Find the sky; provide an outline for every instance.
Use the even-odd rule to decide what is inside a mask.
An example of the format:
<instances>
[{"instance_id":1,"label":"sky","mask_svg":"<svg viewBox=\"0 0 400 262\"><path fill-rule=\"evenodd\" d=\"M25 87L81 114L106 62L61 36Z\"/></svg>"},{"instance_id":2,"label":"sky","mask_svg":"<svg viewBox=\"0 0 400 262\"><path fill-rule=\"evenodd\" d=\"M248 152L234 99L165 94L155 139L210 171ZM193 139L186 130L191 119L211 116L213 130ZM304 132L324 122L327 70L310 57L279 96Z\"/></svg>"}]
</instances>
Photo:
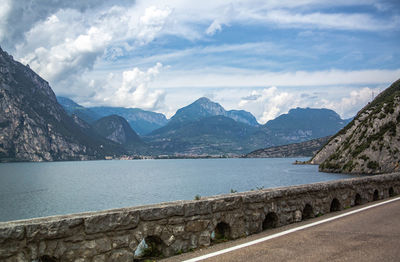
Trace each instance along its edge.
<instances>
[{"instance_id":1,"label":"sky","mask_svg":"<svg viewBox=\"0 0 400 262\"><path fill-rule=\"evenodd\" d=\"M219 103L227 109L241 109L251 112L262 124L296 107L328 108L336 111L343 118L352 117L375 96L400 77L400 2L396 0L337 0L333 1L309 0L247 0L243 1L213 0L171 0L167 1L155 0L138 1L124 0L109 1L105 0L0 0L0 46L22 64L27 64L49 83L56 95L68 97L85 106L105 105L138 108L163 113L169 118L180 108L204 96Z\"/></svg>"}]
</instances>

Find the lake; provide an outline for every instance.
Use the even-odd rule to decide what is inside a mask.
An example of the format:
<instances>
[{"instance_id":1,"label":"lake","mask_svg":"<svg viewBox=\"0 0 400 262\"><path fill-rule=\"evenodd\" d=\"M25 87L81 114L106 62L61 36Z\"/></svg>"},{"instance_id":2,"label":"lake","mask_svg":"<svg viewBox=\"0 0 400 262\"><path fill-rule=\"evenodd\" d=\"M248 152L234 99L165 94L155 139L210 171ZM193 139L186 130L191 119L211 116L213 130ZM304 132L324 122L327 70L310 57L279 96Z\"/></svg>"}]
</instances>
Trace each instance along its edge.
<instances>
[{"instance_id":1,"label":"lake","mask_svg":"<svg viewBox=\"0 0 400 262\"><path fill-rule=\"evenodd\" d=\"M354 177L349 175L320 173L317 166L307 165L291 165L296 160L307 160L299 158L277 158L273 159L184 159L162 160L127 160L93 161L52 162L30 163L0 163L0 221L5 221L55 215L133 206L178 200L192 200L196 195L207 196L230 193L231 189L239 192L259 189L310 183Z\"/></svg>"}]
</instances>

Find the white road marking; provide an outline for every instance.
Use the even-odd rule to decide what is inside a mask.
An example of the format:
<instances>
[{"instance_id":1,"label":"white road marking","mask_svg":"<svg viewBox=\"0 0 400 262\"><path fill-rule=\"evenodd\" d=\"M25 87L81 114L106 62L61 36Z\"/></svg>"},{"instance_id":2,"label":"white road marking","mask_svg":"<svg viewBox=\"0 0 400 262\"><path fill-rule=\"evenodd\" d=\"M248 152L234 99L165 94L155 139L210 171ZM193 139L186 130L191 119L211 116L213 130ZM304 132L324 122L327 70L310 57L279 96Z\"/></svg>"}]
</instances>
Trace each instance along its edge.
<instances>
[{"instance_id":1,"label":"white road marking","mask_svg":"<svg viewBox=\"0 0 400 262\"><path fill-rule=\"evenodd\" d=\"M211 253L209 254L183 261L185 262L195 262L223 254L236 250L253 245L272 239L285 235L298 231L315 226L321 224L331 221L363 211L372 208L386 204L395 201L400 200L400 196L396 198L392 199L382 202L365 207L355 210L342 214L322 220L305 225L294 228L281 232L249 242L232 247Z\"/></svg>"}]
</instances>

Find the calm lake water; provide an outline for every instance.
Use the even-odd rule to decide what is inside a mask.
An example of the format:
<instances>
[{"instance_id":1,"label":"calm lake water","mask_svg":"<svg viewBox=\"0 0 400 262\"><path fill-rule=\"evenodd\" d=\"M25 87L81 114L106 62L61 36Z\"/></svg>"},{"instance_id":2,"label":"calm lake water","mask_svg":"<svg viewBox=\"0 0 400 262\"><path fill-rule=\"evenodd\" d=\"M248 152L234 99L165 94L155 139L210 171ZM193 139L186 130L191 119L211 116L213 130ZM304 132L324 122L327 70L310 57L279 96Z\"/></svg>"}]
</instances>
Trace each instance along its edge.
<instances>
[{"instance_id":1,"label":"calm lake water","mask_svg":"<svg viewBox=\"0 0 400 262\"><path fill-rule=\"evenodd\" d=\"M33 163L0 163L0 221L5 221L79 212L100 210L178 200L192 200L197 195L206 196L229 193L231 189L241 192L263 187L267 188L302 184L353 177L348 175L318 173L318 166L304 165L291 165L296 159L284 158L274 159L191 159L169 160L95 161Z\"/></svg>"}]
</instances>

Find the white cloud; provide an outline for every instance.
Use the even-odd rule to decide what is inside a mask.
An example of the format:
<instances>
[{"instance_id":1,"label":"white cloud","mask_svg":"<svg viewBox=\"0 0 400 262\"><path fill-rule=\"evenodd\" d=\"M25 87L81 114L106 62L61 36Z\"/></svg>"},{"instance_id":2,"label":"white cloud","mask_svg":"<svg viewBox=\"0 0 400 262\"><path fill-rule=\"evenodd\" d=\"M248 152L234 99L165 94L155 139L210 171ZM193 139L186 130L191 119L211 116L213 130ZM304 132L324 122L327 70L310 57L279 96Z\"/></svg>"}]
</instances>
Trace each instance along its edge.
<instances>
[{"instance_id":1,"label":"white cloud","mask_svg":"<svg viewBox=\"0 0 400 262\"><path fill-rule=\"evenodd\" d=\"M222 26L220 22L218 20L214 20L211 25L207 28L206 33L208 35L213 35L218 32L222 30Z\"/></svg>"},{"instance_id":2,"label":"white cloud","mask_svg":"<svg viewBox=\"0 0 400 262\"><path fill-rule=\"evenodd\" d=\"M266 21L270 21L279 25L295 28L313 27L320 28L347 30L359 30L372 31L392 29L398 28L399 24L394 18L388 24L388 21L378 20L366 14L325 13L317 12L304 14L296 12L283 10L273 10L268 12L264 15L260 15L257 19L265 19Z\"/></svg>"},{"instance_id":3,"label":"white cloud","mask_svg":"<svg viewBox=\"0 0 400 262\"><path fill-rule=\"evenodd\" d=\"M298 90L291 88L281 88L273 87L254 90L249 93L247 97L243 97L238 104L238 107L252 112L260 123L264 123L288 112L290 109L298 107L325 108L331 109L338 113L343 118L349 118L354 116L360 110L378 94L385 89L380 87L375 88L365 87L361 88L340 86L330 89L328 89L323 93L316 91L316 89L303 90L301 94Z\"/></svg>"},{"instance_id":4,"label":"white cloud","mask_svg":"<svg viewBox=\"0 0 400 262\"><path fill-rule=\"evenodd\" d=\"M82 13L72 9L61 10L50 16L44 21L38 23L25 34L25 42L17 46L17 55L23 63L26 63L52 84L56 89L60 82L92 69L97 60L109 49L119 50L117 54L121 56L126 48L133 48L125 45L126 41L133 40L139 45L143 45L153 40L162 28L171 11L169 8L148 7L143 10L137 10L133 7L129 8L113 7L105 11L94 13Z\"/></svg>"},{"instance_id":5,"label":"white cloud","mask_svg":"<svg viewBox=\"0 0 400 262\"><path fill-rule=\"evenodd\" d=\"M267 121L275 118L281 114L287 112L291 108L292 108L299 103L298 99L294 93L284 92L278 90L274 85L273 87L263 89L259 91L257 90L253 90L250 95L251 99L249 101L248 97L243 98L239 103L239 108L247 110L254 113L257 119L261 123L266 123Z\"/></svg>"},{"instance_id":6,"label":"white cloud","mask_svg":"<svg viewBox=\"0 0 400 262\"><path fill-rule=\"evenodd\" d=\"M156 65L144 71L136 67L130 70L123 71L121 77L117 77L113 74L108 75L107 79L98 79L97 83L103 81L107 83L101 87L103 88L94 95L94 101L99 104L115 106L119 106L133 108L140 108L150 110L155 110L160 109L163 105L165 94L162 90L152 89L149 86L156 76L159 74L163 67L162 63L157 63Z\"/></svg>"},{"instance_id":7,"label":"white cloud","mask_svg":"<svg viewBox=\"0 0 400 262\"><path fill-rule=\"evenodd\" d=\"M21 59L22 63L26 63L43 77L52 83L63 80L76 73L79 73L88 69L92 68L97 57L103 53L103 49L110 41L112 37L107 33L103 32L96 27L91 27L86 33L78 35L75 39L68 38L64 41L56 45L47 48L45 47L39 47Z\"/></svg>"},{"instance_id":8,"label":"white cloud","mask_svg":"<svg viewBox=\"0 0 400 262\"><path fill-rule=\"evenodd\" d=\"M1 4L0 13L0 41L4 39L6 37L7 29L7 23L8 17L10 13L11 9L11 0L3 0Z\"/></svg>"},{"instance_id":9,"label":"white cloud","mask_svg":"<svg viewBox=\"0 0 400 262\"><path fill-rule=\"evenodd\" d=\"M297 58L305 54L298 54L296 48L270 43L247 43L211 45L212 36L233 25L257 26L274 28L304 28L317 33L319 29L375 31L390 30L398 32L399 16L381 16L374 13L334 13L335 7L360 5L387 10L387 5L375 0L340 0L336 1L302 0L278 1L249 0L227 1L223 0L185 1L138 0L134 2L129 0L107 1L103 0L65 1L48 0L46 5L36 1L17 1L3 0L0 12L0 43L16 49L16 58L27 64L50 82L57 94L72 94L77 97L94 98L93 103L164 110L169 113L204 94L211 88L241 88L242 102L230 97L236 104L222 99L233 90L215 91L216 97L233 107L240 103L243 108L256 114L259 120L266 121L296 105L324 105L334 107L344 114L350 114L354 108L364 103L367 91L342 96L331 103L320 100L320 104L295 96L293 92L279 88L264 88L269 86L286 87L312 87L331 90L330 86L347 86L389 83L397 79L400 74L400 69L341 70L337 69L316 71L289 71L273 72L257 69L244 69L219 66L220 59L213 63L217 56L229 52L258 54L265 57L269 54L278 54L282 57L288 56ZM164 53L147 49L145 55L135 53L139 49L165 34L191 40L190 48ZM163 104L165 93L161 91L170 88L191 90L167 108ZM166 59L179 60L181 66L172 66L168 73L159 75L163 65L159 64L147 70L137 68L141 63L147 66ZM192 64L185 61L196 56L207 57L208 66L195 60ZM99 64L103 65L112 60L113 64L99 69ZM136 61L125 56L145 57ZM257 61L251 61L251 68L257 68ZM107 78L107 69L115 73ZM118 64L113 61L120 58L124 61ZM276 59L267 63L283 63ZM199 38L204 46L196 45ZM253 93L247 89L258 87ZM236 63L240 64L239 58L235 58Z\"/></svg>"},{"instance_id":10,"label":"white cloud","mask_svg":"<svg viewBox=\"0 0 400 262\"><path fill-rule=\"evenodd\" d=\"M171 13L171 9L167 7L163 9L162 8L158 8L154 6L151 6L147 8L146 7L144 15L140 17L139 21L140 21L138 26L139 30L137 37L140 41L141 44L146 44L154 39L161 30L166 22L167 19Z\"/></svg>"},{"instance_id":11,"label":"white cloud","mask_svg":"<svg viewBox=\"0 0 400 262\"><path fill-rule=\"evenodd\" d=\"M360 110L378 94L383 91L383 88L373 88L365 87L358 90L353 90L346 96L337 101L330 101L327 99L322 99L321 104L325 107L330 108L334 110L341 115L345 117L349 117L354 116L356 112Z\"/></svg>"},{"instance_id":12,"label":"white cloud","mask_svg":"<svg viewBox=\"0 0 400 262\"><path fill-rule=\"evenodd\" d=\"M299 87L316 86L345 85L382 84L392 83L400 77L400 69L386 70L387 69L365 70L352 70L354 71L338 70L306 71L282 72L269 72L262 70L256 70L232 68L208 67L209 68L194 70L169 70L169 74L162 77L158 78L156 84L160 87L164 88L173 87L209 88L214 87L230 87L234 88L249 87L282 86L295 86Z\"/></svg>"}]
</instances>

